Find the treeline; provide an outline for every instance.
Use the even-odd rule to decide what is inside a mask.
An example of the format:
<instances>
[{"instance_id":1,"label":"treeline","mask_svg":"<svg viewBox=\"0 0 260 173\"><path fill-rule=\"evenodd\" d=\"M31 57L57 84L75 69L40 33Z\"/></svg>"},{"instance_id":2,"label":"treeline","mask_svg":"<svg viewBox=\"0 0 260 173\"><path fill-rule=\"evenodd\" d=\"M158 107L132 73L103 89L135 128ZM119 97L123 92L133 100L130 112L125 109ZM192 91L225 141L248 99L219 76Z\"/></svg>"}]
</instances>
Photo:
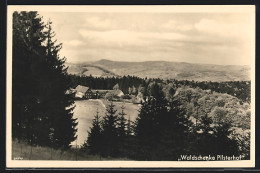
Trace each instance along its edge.
<instances>
[{"instance_id":1,"label":"treeline","mask_svg":"<svg viewBox=\"0 0 260 173\"><path fill-rule=\"evenodd\" d=\"M146 96L147 94L146 90L149 84L153 82L158 82L165 86L172 84L175 86L175 89L182 86L188 86L192 88L199 88L205 90L209 90L221 93L225 93L229 94L238 98L244 102L250 102L251 96L251 81L235 81L217 82L205 81L201 82L195 81L181 80L181 81L173 79L174 80L165 80L157 78L155 79L146 79L148 78L143 79L138 77L133 76L113 77L109 78L99 77L86 76L68 75L72 83L71 84L74 88L78 85L82 85L87 86L94 89L106 89L110 90L117 84L119 85L119 89L123 91L126 94L130 94L128 89L133 87L140 91L142 87L143 95Z\"/></svg>"},{"instance_id":2,"label":"treeline","mask_svg":"<svg viewBox=\"0 0 260 173\"><path fill-rule=\"evenodd\" d=\"M226 110L230 104L218 105L220 110L208 111L209 103L210 97L206 91L202 95L198 97L193 93L190 100L186 100L188 91L179 91L183 89L174 90L172 94L173 96L168 102L160 84L154 82L149 88L149 92L141 106L137 119L131 123L124 112L124 105L118 113L112 102L107 108L105 115L96 115L92 123L92 127L88 133L88 137L82 147L82 151L93 154L99 155L103 157L123 158L127 158L135 160L169 160L171 161L180 159L181 155L215 156L217 155L234 156L242 155L244 159L249 159L250 155L250 132L243 138L238 138L235 131L234 127L245 129L250 129L250 127L239 125L235 126L232 117L226 116ZM192 104L196 111L189 111L187 104ZM235 107L232 111L236 111ZM216 96L211 97L216 99Z\"/></svg>"},{"instance_id":3,"label":"treeline","mask_svg":"<svg viewBox=\"0 0 260 173\"><path fill-rule=\"evenodd\" d=\"M75 133L76 133L77 120L73 118L73 112L74 106L73 95L66 92L71 87L69 78L67 78L67 70L64 65L65 58L59 58L59 52L62 47L62 44L57 44L54 38L55 34L52 29L51 21L44 23L37 12L21 12L13 12L13 28L12 71L12 135L13 139L17 138L20 141L24 141L32 145L49 146L55 148L60 148L65 149L70 147L70 143L76 139Z\"/></svg>"},{"instance_id":4,"label":"treeline","mask_svg":"<svg viewBox=\"0 0 260 173\"><path fill-rule=\"evenodd\" d=\"M204 90L208 90L209 89L216 92L222 93L226 93L236 97L240 99L244 102L251 102L251 81L233 81L217 82L205 81L201 82L189 81L182 81L181 83L184 85L194 88L198 87Z\"/></svg>"}]
</instances>

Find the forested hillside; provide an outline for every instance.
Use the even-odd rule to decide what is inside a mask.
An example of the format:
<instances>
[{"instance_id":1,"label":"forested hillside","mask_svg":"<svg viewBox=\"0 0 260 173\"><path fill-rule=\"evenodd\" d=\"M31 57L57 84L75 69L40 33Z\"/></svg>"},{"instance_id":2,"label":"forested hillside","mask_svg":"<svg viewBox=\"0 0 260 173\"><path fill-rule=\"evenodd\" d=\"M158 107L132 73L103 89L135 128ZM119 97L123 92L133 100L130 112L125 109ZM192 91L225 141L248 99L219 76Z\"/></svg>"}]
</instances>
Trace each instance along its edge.
<instances>
[{"instance_id":1,"label":"forested hillside","mask_svg":"<svg viewBox=\"0 0 260 173\"><path fill-rule=\"evenodd\" d=\"M71 81L71 85L74 89L78 85L82 85L87 86L93 89L106 89L111 90L117 84L119 85L119 89L123 91L126 94L130 94L129 91L136 90L135 94L138 94L138 91L142 91L145 96L147 93L148 84L154 81L161 83L165 91L170 86L174 86L175 89L181 86L188 86L192 88L196 88L197 87L204 90L209 90L221 93L225 93L229 94L238 98L242 101L250 102L251 96L250 98L251 88L251 81L234 81L220 82L202 81L202 82L183 80L165 80L158 78L153 79L141 78L133 76L113 77L109 78L99 77L87 76L69 75L68 77Z\"/></svg>"},{"instance_id":2,"label":"forested hillside","mask_svg":"<svg viewBox=\"0 0 260 173\"><path fill-rule=\"evenodd\" d=\"M136 160L179 160L181 155L211 156L216 157L217 155L234 156L241 155L242 160L250 158L250 136L251 108L250 104L228 94L223 94L215 92L211 90L204 90L197 88L192 88L183 85L176 88L173 84L169 84L166 86L155 81L151 81L146 89L147 92L141 105L137 119L131 122L127 119L127 115L124 110L124 106L117 111L112 101L108 107L105 115L96 114L84 145L82 147L82 151L87 153L100 155L103 157L124 157Z\"/></svg>"},{"instance_id":3,"label":"forested hillside","mask_svg":"<svg viewBox=\"0 0 260 173\"><path fill-rule=\"evenodd\" d=\"M175 62L157 61L135 62L125 62L105 60L98 61L78 64L67 63L66 65L69 67L68 72L71 74L80 75L84 75L88 76L90 75L97 77L128 76L126 75L136 76L142 78L153 78L170 79L183 80L206 81L214 81L218 82L225 81L245 81L250 80L250 66L221 65L205 64L195 64L183 62Z\"/></svg>"}]
</instances>

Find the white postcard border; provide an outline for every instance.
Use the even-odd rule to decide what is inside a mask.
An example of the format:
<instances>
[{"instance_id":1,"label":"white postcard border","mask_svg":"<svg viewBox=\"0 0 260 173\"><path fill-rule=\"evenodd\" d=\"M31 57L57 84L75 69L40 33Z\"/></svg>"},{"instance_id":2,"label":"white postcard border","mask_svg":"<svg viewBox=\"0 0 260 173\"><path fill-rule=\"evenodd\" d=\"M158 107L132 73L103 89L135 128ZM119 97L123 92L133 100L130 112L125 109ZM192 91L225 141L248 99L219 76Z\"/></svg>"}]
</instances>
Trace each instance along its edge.
<instances>
[{"instance_id":1,"label":"white postcard border","mask_svg":"<svg viewBox=\"0 0 260 173\"><path fill-rule=\"evenodd\" d=\"M81 6L55 5L49 6L51 5L8 5L7 10L7 62L6 67L7 67L6 112L6 164L7 168L221 168L225 168L238 167L242 168L249 167L255 167L255 5L240 5L239 6L233 5L199 5L194 6L188 5L158 5L148 6L140 5L136 6L118 5L109 6L101 5ZM38 11L61 12L98 12L102 13L107 12L148 12L159 12L161 13L168 12L199 13L231 13L235 12L242 13L249 13L250 17L250 21L252 28L252 39L251 58L250 56L251 62L251 133L250 156L250 160L228 161L58 161L42 160L38 161L24 160L12 160L12 127L11 129L12 121L12 15L14 11Z\"/></svg>"}]
</instances>

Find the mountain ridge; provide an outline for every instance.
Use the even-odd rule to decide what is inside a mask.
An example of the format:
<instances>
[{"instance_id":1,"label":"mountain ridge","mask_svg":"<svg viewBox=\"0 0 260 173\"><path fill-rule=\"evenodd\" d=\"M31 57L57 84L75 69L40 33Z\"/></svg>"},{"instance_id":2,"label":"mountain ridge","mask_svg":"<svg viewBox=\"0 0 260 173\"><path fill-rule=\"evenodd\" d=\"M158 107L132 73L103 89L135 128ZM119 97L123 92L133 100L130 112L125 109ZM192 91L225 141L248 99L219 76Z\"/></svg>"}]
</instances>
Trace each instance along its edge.
<instances>
[{"instance_id":1,"label":"mountain ridge","mask_svg":"<svg viewBox=\"0 0 260 173\"><path fill-rule=\"evenodd\" d=\"M170 63L176 63L187 64L202 65L206 65L223 66L231 66L246 67L244 66L250 67L250 65L236 65L228 64L224 65L218 64L202 63L196 63L181 61L164 61L166 60L158 61L160 60L152 61L115 61L107 59L101 59L96 61L91 61L75 62L66 62L66 64L75 64L73 65L80 64L84 64L101 63L106 63L110 62L123 63L148 63L146 62L151 63L161 62Z\"/></svg>"},{"instance_id":2,"label":"mountain ridge","mask_svg":"<svg viewBox=\"0 0 260 173\"><path fill-rule=\"evenodd\" d=\"M73 63L66 63L67 66L69 66L68 73L78 75L83 75L83 74L87 76L91 74L92 76L101 77L124 76L128 75L135 76L143 78L147 77L150 78L155 78L172 79L183 80L206 81L245 81L250 80L250 65L226 65L204 64L191 63L185 62L163 61L151 61L135 62L119 61L115 61L104 59L100 59L102 60L80 63L81 64Z\"/></svg>"}]
</instances>

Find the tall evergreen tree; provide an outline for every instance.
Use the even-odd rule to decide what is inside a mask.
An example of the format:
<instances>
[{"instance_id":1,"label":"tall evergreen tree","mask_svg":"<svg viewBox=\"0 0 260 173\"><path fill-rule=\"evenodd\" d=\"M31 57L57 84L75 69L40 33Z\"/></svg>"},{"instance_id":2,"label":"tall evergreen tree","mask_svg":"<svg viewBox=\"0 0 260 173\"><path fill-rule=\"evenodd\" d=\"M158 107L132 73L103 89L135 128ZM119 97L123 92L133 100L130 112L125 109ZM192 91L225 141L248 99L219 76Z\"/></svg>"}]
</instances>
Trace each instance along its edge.
<instances>
[{"instance_id":1,"label":"tall evergreen tree","mask_svg":"<svg viewBox=\"0 0 260 173\"><path fill-rule=\"evenodd\" d=\"M136 144L136 140L134 134L134 125L130 118L130 116L129 114L126 126L126 136L124 144L124 157L131 158L135 158L133 159L137 158L135 156Z\"/></svg>"},{"instance_id":2,"label":"tall evergreen tree","mask_svg":"<svg viewBox=\"0 0 260 173\"><path fill-rule=\"evenodd\" d=\"M116 115L117 109L116 111L115 106L112 101L111 101L107 108L106 109L106 115L103 117L102 126L103 131L102 136L103 146L101 155L106 156L114 157L118 155L118 130L117 132L118 116Z\"/></svg>"},{"instance_id":3,"label":"tall evergreen tree","mask_svg":"<svg viewBox=\"0 0 260 173\"><path fill-rule=\"evenodd\" d=\"M121 136L123 139L126 135L126 129L127 121L125 117L126 115L125 111L124 113L125 106L122 104L121 108L121 112L117 113L119 114L118 121L118 128L117 126L118 130L118 134L120 138Z\"/></svg>"},{"instance_id":4,"label":"tall evergreen tree","mask_svg":"<svg viewBox=\"0 0 260 173\"><path fill-rule=\"evenodd\" d=\"M152 160L156 159L157 156L159 151L158 150L159 144L158 142L160 138L161 125L160 127L161 122L165 117L167 113L167 103L163 93L160 87L156 82L155 84L151 85L150 88L150 96L144 99L146 100L142 103L140 110L140 111L135 123L135 134L137 142L136 151L136 155L137 159L146 160Z\"/></svg>"},{"instance_id":5,"label":"tall evergreen tree","mask_svg":"<svg viewBox=\"0 0 260 173\"><path fill-rule=\"evenodd\" d=\"M187 116L185 109L181 105L178 99L173 99L173 101L168 104L163 94L162 89L159 85L155 83L154 86L150 86L150 90L151 96L146 99L144 103L143 103L136 121L135 132L137 143L136 145L137 151L136 155L137 159L144 160L177 160L180 154L188 153L190 150L189 145L190 139L189 135L190 131L191 122Z\"/></svg>"},{"instance_id":6,"label":"tall evergreen tree","mask_svg":"<svg viewBox=\"0 0 260 173\"><path fill-rule=\"evenodd\" d=\"M59 52L62 48L62 44L56 44L56 40L53 41L55 34L52 29L50 20L47 24L47 31L46 38L47 36L46 53L46 60L49 71L45 72L46 80L42 81L42 85L41 85L46 92L44 94L44 100L43 98L44 105L48 111L52 125L51 123L51 128L54 128L55 147L60 147L67 148L70 144L70 143L76 139L75 134L77 130L76 128L77 124L76 119L73 118L73 111L74 107L73 93L69 92L70 86L70 82L67 76L67 69L64 64L67 59L59 57ZM52 107L54 109L47 109Z\"/></svg>"},{"instance_id":7,"label":"tall evergreen tree","mask_svg":"<svg viewBox=\"0 0 260 173\"><path fill-rule=\"evenodd\" d=\"M39 78L40 74L39 73L38 68L43 57L45 53L45 48L42 44L46 39L44 31L44 25L39 16L37 12L13 12L13 48L12 53L13 57L13 88L12 95L13 93L12 106L13 111L12 118L12 124L13 132L12 134L14 138L24 139L32 144L36 143L37 137L37 129L40 128L43 123L41 123L41 112L38 112L39 104L38 105L39 99L38 82L36 76Z\"/></svg>"},{"instance_id":8,"label":"tall evergreen tree","mask_svg":"<svg viewBox=\"0 0 260 173\"><path fill-rule=\"evenodd\" d=\"M98 110L98 108L96 114L92 122L92 126L88 132L88 136L87 139L83 145L82 148L86 150L86 149L88 150L90 154L100 154L102 149L102 135L101 122Z\"/></svg>"},{"instance_id":9,"label":"tall evergreen tree","mask_svg":"<svg viewBox=\"0 0 260 173\"><path fill-rule=\"evenodd\" d=\"M130 117L130 114L127 120L126 129L127 127L126 132L127 137L128 136L132 135L133 131L132 124Z\"/></svg>"},{"instance_id":10,"label":"tall evergreen tree","mask_svg":"<svg viewBox=\"0 0 260 173\"><path fill-rule=\"evenodd\" d=\"M161 143L163 147L161 153L162 153L161 157L162 159L173 160L177 160L181 154L187 154L190 152L191 148L190 149L191 141L191 131L190 127L192 127L192 123L186 113L186 111L181 105L181 104L178 99L174 98L170 103L168 113L162 120L161 125Z\"/></svg>"},{"instance_id":11,"label":"tall evergreen tree","mask_svg":"<svg viewBox=\"0 0 260 173\"><path fill-rule=\"evenodd\" d=\"M54 37L50 21L46 26L42 21L37 12L14 12L13 17L13 116L13 137L25 139L32 144L45 145L50 145L54 144L54 147L61 148L59 147L65 148L69 147L71 142L75 140L76 124L77 126L76 119L73 119L73 115L72 111L74 102L72 96L68 90L70 86L67 76L66 68L64 66L65 59L60 59L58 52L61 48L61 44L56 45L56 41L52 41L53 37ZM49 138L51 132L52 139Z\"/></svg>"},{"instance_id":12,"label":"tall evergreen tree","mask_svg":"<svg viewBox=\"0 0 260 173\"><path fill-rule=\"evenodd\" d=\"M125 107L123 103L121 107L121 112L117 113L119 114L118 120L118 124L117 128L118 132L118 148L121 156L123 156L127 155L127 151L128 149L126 144L127 140L126 142L127 136L127 119L125 118L126 114L124 111Z\"/></svg>"}]
</instances>

